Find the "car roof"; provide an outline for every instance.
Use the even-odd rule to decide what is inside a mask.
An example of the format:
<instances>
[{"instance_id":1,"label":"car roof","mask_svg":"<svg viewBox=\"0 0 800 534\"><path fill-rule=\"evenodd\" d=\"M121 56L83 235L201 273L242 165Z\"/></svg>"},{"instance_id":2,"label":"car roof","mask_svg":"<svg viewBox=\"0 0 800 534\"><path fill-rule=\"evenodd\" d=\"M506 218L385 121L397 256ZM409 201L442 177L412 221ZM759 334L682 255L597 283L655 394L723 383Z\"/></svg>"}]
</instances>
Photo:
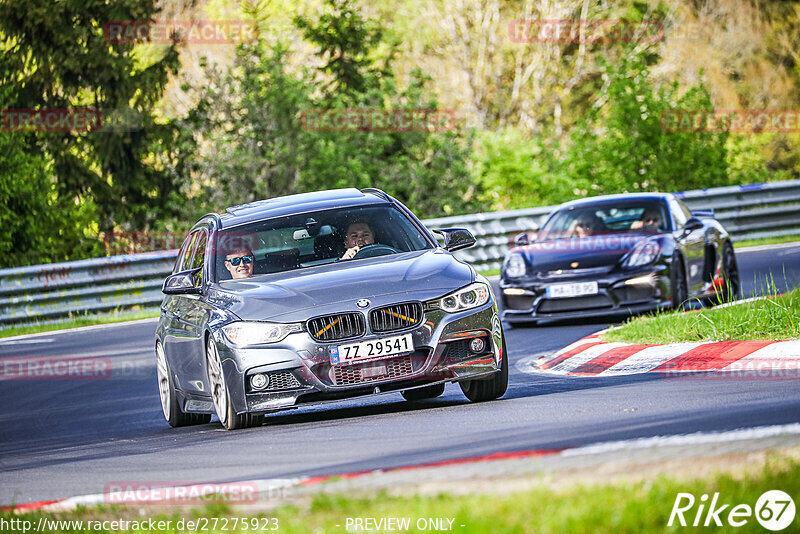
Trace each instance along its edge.
<instances>
[{"instance_id":1,"label":"car roof","mask_svg":"<svg viewBox=\"0 0 800 534\"><path fill-rule=\"evenodd\" d=\"M675 195L669 193L656 193L648 192L646 193L627 193L607 195L597 196L579 199L564 203L558 207L559 210L564 208L579 207L616 201L622 201L649 200L666 202Z\"/></svg>"},{"instance_id":2,"label":"car roof","mask_svg":"<svg viewBox=\"0 0 800 534\"><path fill-rule=\"evenodd\" d=\"M220 216L220 228L228 228L258 221L263 219L334 208L381 204L390 204L389 197L378 190L366 189L362 191L355 188L348 188L304 193L261 200L227 208L226 213Z\"/></svg>"}]
</instances>

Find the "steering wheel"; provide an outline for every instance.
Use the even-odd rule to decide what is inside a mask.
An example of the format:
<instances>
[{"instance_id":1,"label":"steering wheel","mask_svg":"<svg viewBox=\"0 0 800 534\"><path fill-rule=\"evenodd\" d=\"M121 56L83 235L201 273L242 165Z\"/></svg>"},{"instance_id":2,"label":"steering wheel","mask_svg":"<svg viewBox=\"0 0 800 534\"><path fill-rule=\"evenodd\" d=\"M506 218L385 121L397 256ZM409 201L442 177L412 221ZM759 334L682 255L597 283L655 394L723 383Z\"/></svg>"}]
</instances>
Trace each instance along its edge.
<instances>
[{"instance_id":1,"label":"steering wheel","mask_svg":"<svg viewBox=\"0 0 800 534\"><path fill-rule=\"evenodd\" d=\"M352 259L368 258L398 253L401 251L385 244L371 244L363 247L354 255Z\"/></svg>"}]
</instances>

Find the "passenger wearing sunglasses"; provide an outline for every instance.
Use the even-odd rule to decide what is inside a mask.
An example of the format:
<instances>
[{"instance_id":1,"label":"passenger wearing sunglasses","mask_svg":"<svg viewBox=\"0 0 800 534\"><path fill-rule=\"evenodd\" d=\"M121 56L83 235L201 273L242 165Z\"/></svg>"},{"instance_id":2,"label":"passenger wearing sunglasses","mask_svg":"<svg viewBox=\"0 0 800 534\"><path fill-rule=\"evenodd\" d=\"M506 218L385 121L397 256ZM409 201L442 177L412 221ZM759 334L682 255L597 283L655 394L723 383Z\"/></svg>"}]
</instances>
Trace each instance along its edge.
<instances>
[{"instance_id":1,"label":"passenger wearing sunglasses","mask_svg":"<svg viewBox=\"0 0 800 534\"><path fill-rule=\"evenodd\" d=\"M660 231L662 222L660 211L652 208L648 208L643 213L640 220L632 222L631 229L642 229L652 231Z\"/></svg>"},{"instance_id":2,"label":"passenger wearing sunglasses","mask_svg":"<svg viewBox=\"0 0 800 534\"><path fill-rule=\"evenodd\" d=\"M226 256L224 264L226 268L231 274L233 279L244 279L253 276L253 264L254 256L252 251L248 248L244 247L229 252Z\"/></svg>"}]
</instances>

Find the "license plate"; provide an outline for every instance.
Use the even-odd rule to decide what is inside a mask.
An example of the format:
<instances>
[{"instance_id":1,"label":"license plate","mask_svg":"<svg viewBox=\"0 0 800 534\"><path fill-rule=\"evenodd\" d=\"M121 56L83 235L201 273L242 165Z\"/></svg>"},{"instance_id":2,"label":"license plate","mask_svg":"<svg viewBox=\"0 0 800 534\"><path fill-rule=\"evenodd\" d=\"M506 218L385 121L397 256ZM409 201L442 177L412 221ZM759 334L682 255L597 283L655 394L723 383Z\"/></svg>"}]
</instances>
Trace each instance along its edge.
<instances>
[{"instance_id":1,"label":"license plate","mask_svg":"<svg viewBox=\"0 0 800 534\"><path fill-rule=\"evenodd\" d=\"M596 281L591 282L556 284L547 286L546 291L546 296L549 298L564 298L588 295L593 295L598 293L598 285Z\"/></svg>"},{"instance_id":2,"label":"license plate","mask_svg":"<svg viewBox=\"0 0 800 534\"><path fill-rule=\"evenodd\" d=\"M406 335L381 338L355 343L329 347L331 365L346 364L409 353L414 351L413 339L411 333Z\"/></svg>"}]
</instances>

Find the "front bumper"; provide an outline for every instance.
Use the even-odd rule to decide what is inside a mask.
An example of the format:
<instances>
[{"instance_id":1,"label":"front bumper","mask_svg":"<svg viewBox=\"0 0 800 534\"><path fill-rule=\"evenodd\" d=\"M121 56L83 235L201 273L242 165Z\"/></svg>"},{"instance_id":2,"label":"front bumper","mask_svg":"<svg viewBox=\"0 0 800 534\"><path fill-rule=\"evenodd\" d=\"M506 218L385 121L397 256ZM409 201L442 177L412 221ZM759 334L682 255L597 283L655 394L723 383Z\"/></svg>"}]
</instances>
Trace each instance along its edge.
<instances>
[{"instance_id":1,"label":"front bumper","mask_svg":"<svg viewBox=\"0 0 800 534\"><path fill-rule=\"evenodd\" d=\"M279 343L260 347L238 348L230 346L219 332L212 333L221 358L227 385L235 411L239 413L266 413L314 403L339 400L358 396L409 389L435 384L490 376L500 369L502 331L496 304L491 301L480 308L452 314L437 310L425 312L422 323L411 329L376 335L369 332L360 339L326 343L316 341L306 332L292 334ZM331 365L329 348L334 345L411 333L415 349L413 353L348 365ZM255 392L249 384L249 376L264 372L269 378L269 388ZM476 337L484 338L486 348L477 354L470 350L469 341ZM374 375L365 371L377 367L386 369L380 374Z\"/></svg>"},{"instance_id":2,"label":"front bumper","mask_svg":"<svg viewBox=\"0 0 800 534\"><path fill-rule=\"evenodd\" d=\"M500 284L503 306L502 319L510 324L517 322L529 322L535 320L554 320L575 319L636 314L671 306L671 284L667 269L661 265L647 270L625 273L611 273L598 277L560 277L519 280L502 280ZM546 289L551 284L577 283L597 281L598 289L597 294L562 298L547 298ZM635 284L627 284L627 280L640 280ZM648 278L651 282L642 282L642 278Z\"/></svg>"}]
</instances>

